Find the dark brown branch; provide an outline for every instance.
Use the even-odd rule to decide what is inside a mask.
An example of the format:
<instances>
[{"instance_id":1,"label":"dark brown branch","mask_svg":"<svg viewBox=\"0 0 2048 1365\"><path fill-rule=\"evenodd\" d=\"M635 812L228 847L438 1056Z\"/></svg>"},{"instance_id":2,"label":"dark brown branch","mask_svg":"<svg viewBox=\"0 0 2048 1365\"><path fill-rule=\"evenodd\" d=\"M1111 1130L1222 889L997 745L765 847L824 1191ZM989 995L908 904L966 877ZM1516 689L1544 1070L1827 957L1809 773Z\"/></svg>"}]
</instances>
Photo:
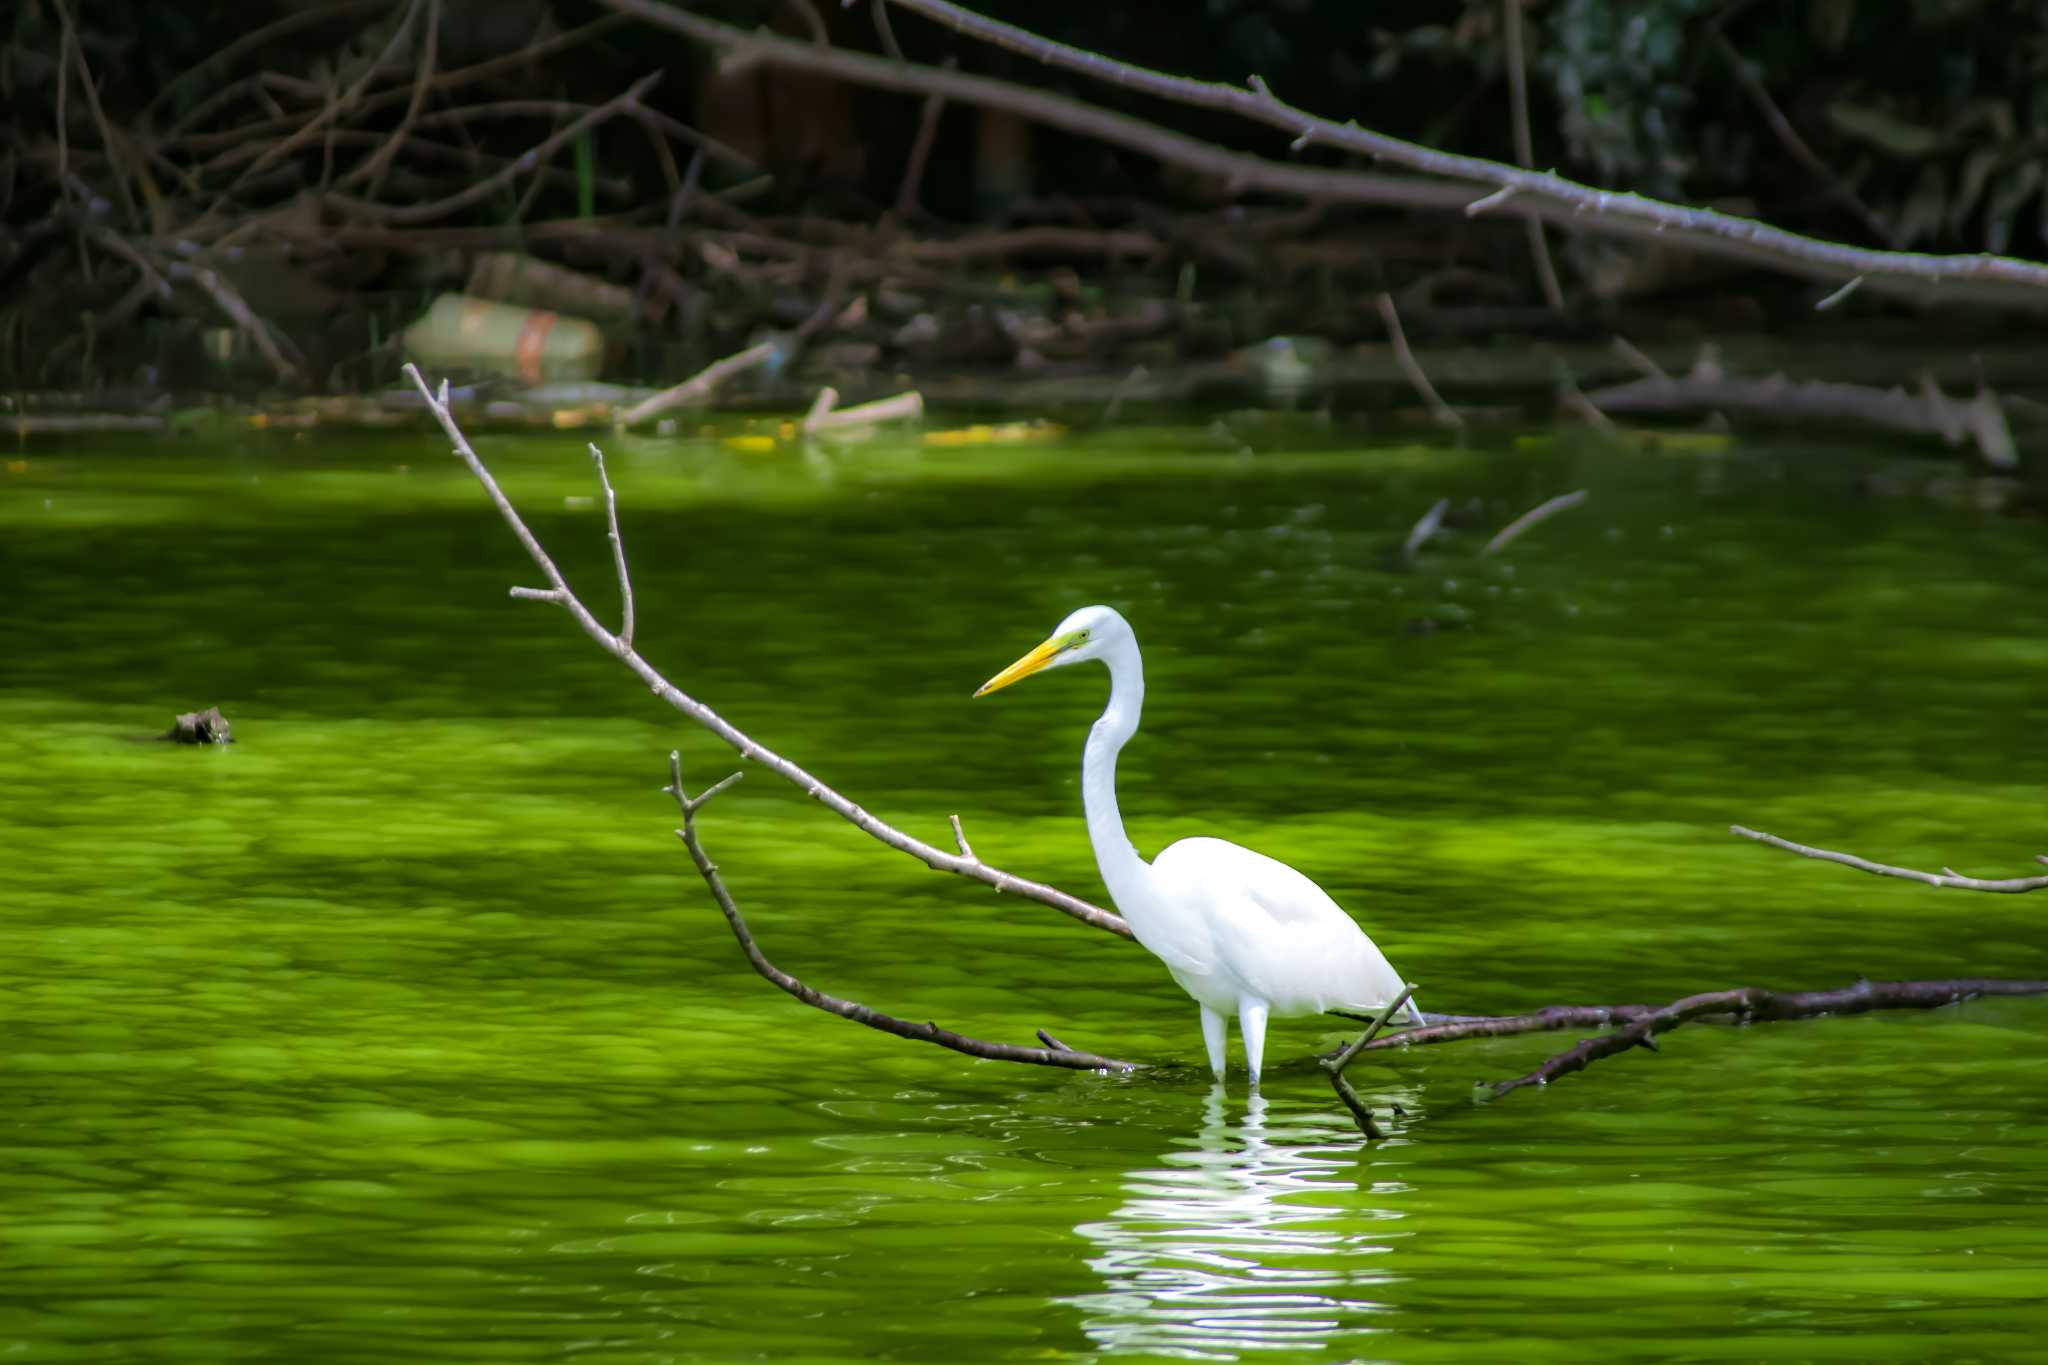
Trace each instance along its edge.
<instances>
[{"instance_id":1,"label":"dark brown branch","mask_svg":"<svg viewBox=\"0 0 2048 1365\"><path fill-rule=\"evenodd\" d=\"M464 462L548 582L548 588L527 591L564 608L588 637L629 669L661 700L732 747L745 759L760 763L876 840L932 867L982 882L992 888L1045 904L1085 923L1126 938L1133 937L1128 925L1118 916L1050 886L1010 874L979 859L945 851L882 821L794 762L760 744L708 706L680 690L618 636L606 629L568 586L562 574L463 435L450 408L445 380L437 395L412 364L403 367Z\"/></svg>"},{"instance_id":2,"label":"dark brown branch","mask_svg":"<svg viewBox=\"0 0 2048 1365\"><path fill-rule=\"evenodd\" d=\"M1534 166L1533 147L1528 109L1527 88L1523 39L1522 8L1526 0L1502 0L1505 59L1510 88L1511 126L1518 167L1528 169ZM1563 315L1565 311L1564 297L1549 251L1541 219L1534 215L1525 215L1524 220L1534 262L1546 302L1554 314Z\"/></svg>"},{"instance_id":3,"label":"dark brown branch","mask_svg":"<svg viewBox=\"0 0 2048 1365\"><path fill-rule=\"evenodd\" d=\"M1387 1022L1410 998L1416 988L1414 983L1407 983L1402 991L1382 1009L1369 1025L1360 1038L1331 1057L1319 1059L1326 1072L1337 1095L1351 1113L1367 1140L1377 1140L1385 1136L1363 1100L1349 1082L1344 1073L1360 1052L1370 1046Z\"/></svg>"},{"instance_id":4,"label":"dark brown branch","mask_svg":"<svg viewBox=\"0 0 2048 1365\"><path fill-rule=\"evenodd\" d=\"M438 58L438 38L441 21L440 0L426 0L424 34L411 97L398 125L375 153L338 182L337 188L347 188L358 182L368 180L366 194L373 199L377 197L393 159L408 140L424 107Z\"/></svg>"},{"instance_id":5,"label":"dark brown branch","mask_svg":"<svg viewBox=\"0 0 2048 1365\"><path fill-rule=\"evenodd\" d=\"M580 134L614 116L640 108L639 97L660 81L664 72L657 70L643 77L622 94L590 110L490 176L469 185L462 190L429 203L396 207L330 193L325 198L333 204L385 224L408 225L430 222L492 195L501 186L523 172L538 171L549 157Z\"/></svg>"},{"instance_id":6,"label":"dark brown branch","mask_svg":"<svg viewBox=\"0 0 2048 1365\"><path fill-rule=\"evenodd\" d=\"M383 48L349 87L326 102L316 114L283 139L270 144L246 167L217 199L206 217L217 215L233 194L265 170L296 150L344 115L353 113L369 85L395 57L420 16L423 0L411 0L397 26Z\"/></svg>"},{"instance_id":7,"label":"dark brown branch","mask_svg":"<svg viewBox=\"0 0 2048 1365\"><path fill-rule=\"evenodd\" d=\"M2016 303L2036 309L2048 304L2048 264L1988 254L1941 256L1852 247L1802 235L1733 215L1599 189L1557 175L1436 150L1355 125L1322 118L1287 104L1254 78L1250 89L1173 76L1065 45L941 0L891 0L898 5L954 29L1053 66L1186 105L1226 111L1279 129L1298 140L1353 152L1429 175L1499 187L1528 196L1546 220L1593 231L1659 235L1661 239L1813 275L1869 275L1873 284L1928 299ZM611 1L618 8L652 7L651 0ZM1956 286L1999 285L1991 292Z\"/></svg>"},{"instance_id":8,"label":"dark brown branch","mask_svg":"<svg viewBox=\"0 0 2048 1365\"><path fill-rule=\"evenodd\" d=\"M1920 882L1931 887L2008 894L2020 894L2048 888L2048 876L2002 879L1982 879L1964 876L1945 867L1939 874L1873 862L1856 855L1812 847L1733 824L1730 833L1801 856L1836 863L1872 874ZM2036 861L2048 863L2048 856L2037 855Z\"/></svg>"},{"instance_id":9,"label":"dark brown branch","mask_svg":"<svg viewBox=\"0 0 2048 1365\"><path fill-rule=\"evenodd\" d=\"M1528 1074L1492 1085L1493 1092L1500 1096L1531 1085L1544 1085L1604 1058L1642 1046L1656 1051L1655 1036L1698 1018L1723 1015L1741 1023L1852 1014L1881 1009L1931 1009L1979 996L2020 996L2048 994L2048 982L1968 978L1955 980L1874 983L1865 980L1839 989L1801 992L1778 992L1752 987L1695 994L1640 1014L1614 1032L1587 1039L1553 1056Z\"/></svg>"},{"instance_id":10,"label":"dark brown branch","mask_svg":"<svg viewBox=\"0 0 2048 1365\"><path fill-rule=\"evenodd\" d=\"M1861 221L1877 241L1896 248L1896 234L1810 147L1787 118L1748 62L1727 38L1719 23L1709 25L1708 34L1718 53L1787 153L1809 174L1826 186L1830 195Z\"/></svg>"},{"instance_id":11,"label":"dark brown branch","mask_svg":"<svg viewBox=\"0 0 2048 1365\"><path fill-rule=\"evenodd\" d=\"M895 201L894 210L899 219L907 219L918 209L924 175L935 140L939 122L945 107L945 96L935 92L926 96L921 109L919 122ZM886 0L874 0L877 21L886 24ZM949 56L945 61L945 69L953 69L954 59ZM901 61L900 51L894 55Z\"/></svg>"},{"instance_id":12,"label":"dark brown branch","mask_svg":"<svg viewBox=\"0 0 2048 1365\"><path fill-rule=\"evenodd\" d=\"M677 832L755 972L806 1005L905 1039L929 1042L969 1056L993 1060L1079 1070L1125 1072L1138 1069L1140 1064L1063 1047L1040 1030L1047 1046L1032 1047L987 1041L962 1035L931 1022L913 1023L851 1000L820 991L773 964L760 949L718 869L706 853L696 829L696 815L710 801L743 776L736 772L694 798L687 796L681 779L679 754L670 753L671 791L683 814L683 826Z\"/></svg>"}]
</instances>

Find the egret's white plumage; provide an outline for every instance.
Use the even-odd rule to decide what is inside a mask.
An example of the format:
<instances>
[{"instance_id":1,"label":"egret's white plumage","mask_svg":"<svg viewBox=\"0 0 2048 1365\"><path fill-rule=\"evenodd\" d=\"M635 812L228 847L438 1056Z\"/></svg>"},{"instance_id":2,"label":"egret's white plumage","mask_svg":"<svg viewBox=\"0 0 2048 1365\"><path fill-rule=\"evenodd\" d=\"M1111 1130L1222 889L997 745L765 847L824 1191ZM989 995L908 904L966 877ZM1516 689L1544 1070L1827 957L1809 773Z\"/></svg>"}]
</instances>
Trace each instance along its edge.
<instances>
[{"instance_id":1,"label":"egret's white plumage","mask_svg":"<svg viewBox=\"0 0 2048 1365\"><path fill-rule=\"evenodd\" d=\"M1084 747L1082 789L1088 828L1103 881L1139 942L1163 961L1175 979L1199 1005L1210 1066L1222 1075L1227 1021L1237 1017L1253 1082L1259 1078L1267 1018L1316 1014L1333 1009L1375 1012L1400 993L1405 984L1363 930L1315 882L1284 863L1224 840L1192 837L1172 844L1147 865L1126 837L1114 792L1116 757L1138 727L1144 692L1141 656L1131 626L1112 608L1091 605L1069 615L1046 641L984 685L977 697L1043 669L1099 659L1111 672L1111 696ZM1422 1017L1411 998L1404 1011L1417 1024Z\"/></svg>"}]
</instances>

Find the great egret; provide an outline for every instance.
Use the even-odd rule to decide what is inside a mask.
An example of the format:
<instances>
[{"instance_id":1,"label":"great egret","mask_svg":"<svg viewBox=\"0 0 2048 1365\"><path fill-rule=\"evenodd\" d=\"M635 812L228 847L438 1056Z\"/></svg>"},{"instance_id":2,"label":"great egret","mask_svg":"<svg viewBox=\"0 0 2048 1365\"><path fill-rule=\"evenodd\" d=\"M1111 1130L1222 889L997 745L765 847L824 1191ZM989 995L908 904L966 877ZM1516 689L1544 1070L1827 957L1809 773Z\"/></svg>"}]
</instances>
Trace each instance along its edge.
<instances>
[{"instance_id":1,"label":"great egret","mask_svg":"<svg viewBox=\"0 0 2048 1365\"><path fill-rule=\"evenodd\" d=\"M1312 880L1284 863L1224 840L1198 836L1173 843L1147 865L1125 835L1115 792L1116 757L1138 728L1144 691L1141 656L1132 628L1119 612L1100 605L1081 608L1063 620L1048 639L984 684L974 695L985 695L1048 668L1100 659L1112 676L1109 703L1089 733L1083 756L1082 793L1088 830L1103 882L1140 943L1163 961L1178 984L1199 1004L1207 1056L1218 1078L1224 1073L1227 1019L1237 1016L1252 1083L1259 1079L1267 1020L1343 1009L1375 1012L1400 993L1405 983L1355 921ZM1423 1019L1411 997L1404 1014L1417 1024Z\"/></svg>"}]
</instances>

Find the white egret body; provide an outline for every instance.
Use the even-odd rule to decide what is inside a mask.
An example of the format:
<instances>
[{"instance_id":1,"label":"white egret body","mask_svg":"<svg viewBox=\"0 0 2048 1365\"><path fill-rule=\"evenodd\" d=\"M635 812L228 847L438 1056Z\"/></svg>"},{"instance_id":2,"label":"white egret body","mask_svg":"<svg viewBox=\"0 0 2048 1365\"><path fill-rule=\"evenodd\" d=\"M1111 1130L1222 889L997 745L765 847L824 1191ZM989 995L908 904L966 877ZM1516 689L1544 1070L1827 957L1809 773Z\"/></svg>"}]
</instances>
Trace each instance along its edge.
<instances>
[{"instance_id":1,"label":"white egret body","mask_svg":"<svg viewBox=\"0 0 2048 1365\"><path fill-rule=\"evenodd\" d=\"M1279 861L1224 840L1200 837L1174 842L1147 865L1125 835L1115 792L1116 757L1138 728L1144 692L1141 657L1131 626L1112 608L1091 605L1066 617L1047 640L980 688L978 697L1043 669L1100 659L1111 673L1111 696L1084 747L1082 786L1087 825L1100 872L1112 900L1140 943L1166 964L1173 977L1199 1005L1209 1063L1220 1078L1224 1069L1227 1020L1237 1017L1252 1081L1259 1079L1267 1019L1336 1010L1377 1011L1401 992L1405 983L1358 924L1308 877ZM1404 1011L1417 1024L1422 1017L1411 998Z\"/></svg>"}]
</instances>

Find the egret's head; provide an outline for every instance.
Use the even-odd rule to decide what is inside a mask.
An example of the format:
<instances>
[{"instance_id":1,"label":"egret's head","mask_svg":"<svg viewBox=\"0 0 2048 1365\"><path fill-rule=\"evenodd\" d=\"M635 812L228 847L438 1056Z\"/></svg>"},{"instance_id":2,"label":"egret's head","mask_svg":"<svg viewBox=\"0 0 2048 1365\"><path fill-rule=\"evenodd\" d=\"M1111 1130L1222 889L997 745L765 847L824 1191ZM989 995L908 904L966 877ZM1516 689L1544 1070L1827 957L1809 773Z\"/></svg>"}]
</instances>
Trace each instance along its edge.
<instances>
[{"instance_id":1,"label":"egret's head","mask_svg":"<svg viewBox=\"0 0 2048 1365\"><path fill-rule=\"evenodd\" d=\"M1112 608L1098 605L1081 608L1065 618L1045 641L984 684L974 695L978 697L1007 686L1042 670L1102 658L1112 649L1132 638L1133 632L1123 617Z\"/></svg>"}]
</instances>

